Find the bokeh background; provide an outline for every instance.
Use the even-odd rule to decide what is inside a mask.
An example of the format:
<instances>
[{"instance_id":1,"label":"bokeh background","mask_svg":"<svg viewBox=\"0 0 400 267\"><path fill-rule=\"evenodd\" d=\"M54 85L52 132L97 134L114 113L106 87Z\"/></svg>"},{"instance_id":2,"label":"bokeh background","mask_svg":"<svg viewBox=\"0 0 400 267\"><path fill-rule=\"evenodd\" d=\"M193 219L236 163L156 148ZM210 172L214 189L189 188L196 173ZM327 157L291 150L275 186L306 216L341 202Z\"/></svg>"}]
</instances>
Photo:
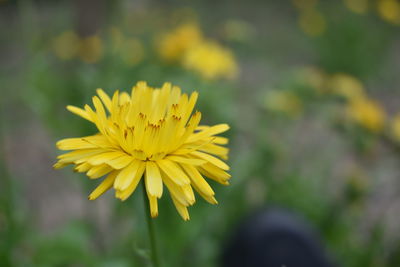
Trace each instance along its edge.
<instances>
[{"instance_id":1,"label":"bokeh background","mask_svg":"<svg viewBox=\"0 0 400 267\"><path fill-rule=\"evenodd\" d=\"M111 191L95 201L88 201L87 196L97 183L67 169L58 172L52 169L58 152L53 144L62 138L93 134L96 129L64 108L69 104L81 106L89 102L97 87L110 93L117 89L129 91L137 81L144 80L157 88L167 81L179 86L186 92L197 90L200 94L197 108L203 112L203 122L208 124L229 123L232 129L224 136L230 137L231 186L212 184L220 205L212 206L200 199L190 208L191 220L185 223L175 211L169 197L163 197L160 203L160 216L154 221L164 266L218 266L221 251L238 222L253 212L269 205L287 208L307 219L320 235L331 257L342 266L354 267L381 266L400 266L400 92L397 87L400 80L400 0L323 0L248 1L228 0L159 1L141 0L91 1L0 0L0 7L0 194L0 266L148 266L148 242L141 195L139 191L125 202L116 201Z\"/></svg>"}]
</instances>

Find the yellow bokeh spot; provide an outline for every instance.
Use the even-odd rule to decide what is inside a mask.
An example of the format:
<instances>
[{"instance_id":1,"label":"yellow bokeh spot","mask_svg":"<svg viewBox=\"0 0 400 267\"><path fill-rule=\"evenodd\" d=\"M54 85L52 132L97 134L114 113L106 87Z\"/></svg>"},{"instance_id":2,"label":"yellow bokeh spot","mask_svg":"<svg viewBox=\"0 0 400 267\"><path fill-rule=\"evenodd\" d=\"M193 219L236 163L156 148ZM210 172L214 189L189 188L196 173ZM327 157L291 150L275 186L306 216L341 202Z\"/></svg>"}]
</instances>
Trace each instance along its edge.
<instances>
[{"instance_id":1,"label":"yellow bokeh spot","mask_svg":"<svg viewBox=\"0 0 400 267\"><path fill-rule=\"evenodd\" d=\"M171 62L175 62L179 61L187 50L198 43L202 40L202 35L200 30L197 24L189 23L180 26L171 32L163 35L157 42L158 50L161 57L167 61Z\"/></svg>"},{"instance_id":2,"label":"yellow bokeh spot","mask_svg":"<svg viewBox=\"0 0 400 267\"><path fill-rule=\"evenodd\" d=\"M400 142L400 114L397 114L393 119L391 123L391 127L392 135L396 140Z\"/></svg>"},{"instance_id":3,"label":"yellow bokeh spot","mask_svg":"<svg viewBox=\"0 0 400 267\"><path fill-rule=\"evenodd\" d=\"M137 64L143 60L144 56L144 48L142 44L139 40L134 38L130 38L130 39L125 40L123 44L121 46L121 56L123 60L127 65L132 66Z\"/></svg>"},{"instance_id":4,"label":"yellow bokeh spot","mask_svg":"<svg viewBox=\"0 0 400 267\"><path fill-rule=\"evenodd\" d=\"M301 82L302 82L316 90L317 93L326 93L325 88L326 78L326 74L320 69L315 67L309 66L301 68L298 72L299 77Z\"/></svg>"},{"instance_id":5,"label":"yellow bokeh spot","mask_svg":"<svg viewBox=\"0 0 400 267\"><path fill-rule=\"evenodd\" d=\"M60 35L53 40L52 47L54 52L57 57L63 60L68 60L74 58L78 52L79 48L79 38L77 34L72 31L65 31Z\"/></svg>"},{"instance_id":6,"label":"yellow bokeh spot","mask_svg":"<svg viewBox=\"0 0 400 267\"><path fill-rule=\"evenodd\" d=\"M379 0L378 3L378 12L382 19L383 19L388 22L396 25L400 25L400 4L398 1L394 0Z\"/></svg>"},{"instance_id":7,"label":"yellow bokeh spot","mask_svg":"<svg viewBox=\"0 0 400 267\"><path fill-rule=\"evenodd\" d=\"M124 36L122 32L119 28L115 27L111 27L110 30L111 47L111 51L114 53L118 51L122 46L124 41Z\"/></svg>"},{"instance_id":8,"label":"yellow bokeh spot","mask_svg":"<svg viewBox=\"0 0 400 267\"><path fill-rule=\"evenodd\" d=\"M238 66L232 52L229 49L225 48L214 42L206 41L190 48L185 54L183 60L183 64L187 69L192 70L198 72L202 76L207 79L212 79L220 77L231 78L235 78L238 73Z\"/></svg>"},{"instance_id":9,"label":"yellow bokeh spot","mask_svg":"<svg viewBox=\"0 0 400 267\"><path fill-rule=\"evenodd\" d=\"M302 103L298 96L291 92L280 90L272 90L267 92L264 104L267 109L276 112L280 112L292 116L296 116L302 113L303 107Z\"/></svg>"},{"instance_id":10,"label":"yellow bokeh spot","mask_svg":"<svg viewBox=\"0 0 400 267\"><path fill-rule=\"evenodd\" d=\"M346 99L347 100L357 100L363 98L365 94L364 91L364 87L360 80L352 76L347 74L339 73L340 74L336 74L332 75L328 82L328 86L330 91L334 94L338 95Z\"/></svg>"},{"instance_id":11,"label":"yellow bokeh spot","mask_svg":"<svg viewBox=\"0 0 400 267\"><path fill-rule=\"evenodd\" d=\"M325 32L326 28L326 21L322 13L315 9L309 9L301 12L299 19L299 25L300 27L307 35L312 36L317 36L321 35Z\"/></svg>"},{"instance_id":12,"label":"yellow bokeh spot","mask_svg":"<svg viewBox=\"0 0 400 267\"><path fill-rule=\"evenodd\" d=\"M94 63L98 62L101 58L103 53L103 46L102 41L99 36L95 35L84 38L82 38L80 42L79 51L79 56L81 60L87 63Z\"/></svg>"},{"instance_id":13,"label":"yellow bokeh spot","mask_svg":"<svg viewBox=\"0 0 400 267\"><path fill-rule=\"evenodd\" d=\"M384 111L379 103L373 100L365 98L360 98L349 102L347 109L347 113L350 119L354 121L363 127L371 131L371 132L378 133L382 131L384 127L385 119L386 115Z\"/></svg>"},{"instance_id":14,"label":"yellow bokeh spot","mask_svg":"<svg viewBox=\"0 0 400 267\"><path fill-rule=\"evenodd\" d=\"M368 0L343 0L346 7L351 11L357 14L366 14L368 10Z\"/></svg>"}]
</instances>

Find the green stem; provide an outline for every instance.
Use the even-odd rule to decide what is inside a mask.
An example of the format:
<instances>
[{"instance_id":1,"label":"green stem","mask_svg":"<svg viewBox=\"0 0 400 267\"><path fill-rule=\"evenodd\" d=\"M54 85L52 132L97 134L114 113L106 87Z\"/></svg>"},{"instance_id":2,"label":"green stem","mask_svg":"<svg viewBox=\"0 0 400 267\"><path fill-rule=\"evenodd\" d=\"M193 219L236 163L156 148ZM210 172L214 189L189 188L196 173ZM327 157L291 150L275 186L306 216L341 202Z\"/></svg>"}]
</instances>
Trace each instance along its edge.
<instances>
[{"instance_id":1,"label":"green stem","mask_svg":"<svg viewBox=\"0 0 400 267\"><path fill-rule=\"evenodd\" d=\"M144 180L143 179L142 184L143 198L145 206L146 219L147 223L148 231L150 242L151 254L151 258L153 265L153 267L160 267L159 263L157 251L155 236L154 226L153 221L151 217L150 210L150 208L146 192L146 188Z\"/></svg>"}]
</instances>

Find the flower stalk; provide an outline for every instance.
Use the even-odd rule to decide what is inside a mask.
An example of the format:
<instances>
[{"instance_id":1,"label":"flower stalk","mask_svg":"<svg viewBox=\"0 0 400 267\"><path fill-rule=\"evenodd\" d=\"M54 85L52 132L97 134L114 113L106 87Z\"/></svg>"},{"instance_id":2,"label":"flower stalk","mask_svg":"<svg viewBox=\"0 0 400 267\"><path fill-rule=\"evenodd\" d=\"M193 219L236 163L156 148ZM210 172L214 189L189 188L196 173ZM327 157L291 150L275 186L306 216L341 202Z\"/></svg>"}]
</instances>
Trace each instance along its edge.
<instances>
[{"instance_id":1,"label":"flower stalk","mask_svg":"<svg viewBox=\"0 0 400 267\"><path fill-rule=\"evenodd\" d=\"M160 267L157 250L157 246L155 237L154 224L153 220L150 213L150 208L147 196L145 183L143 178L142 181L142 187L144 206L146 215L146 219L148 231L148 234L150 242L150 250L151 250L150 254L153 267Z\"/></svg>"}]
</instances>

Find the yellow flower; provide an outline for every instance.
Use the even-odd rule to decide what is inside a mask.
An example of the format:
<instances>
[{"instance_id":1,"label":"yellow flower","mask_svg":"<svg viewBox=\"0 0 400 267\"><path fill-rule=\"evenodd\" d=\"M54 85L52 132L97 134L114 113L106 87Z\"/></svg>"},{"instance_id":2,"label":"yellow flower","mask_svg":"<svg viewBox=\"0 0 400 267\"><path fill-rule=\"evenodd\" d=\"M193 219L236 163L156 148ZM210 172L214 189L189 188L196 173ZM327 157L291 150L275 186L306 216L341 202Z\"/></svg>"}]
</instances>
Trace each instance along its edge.
<instances>
[{"instance_id":1,"label":"yellow flower","mask_svg":"<svg viewBox=\"0 0 400 267\"><path fill-rule=\"evenodd\" d=\"M400 141L400 114L397 114L393 119L391 124L392 136L398 141Z\"/></svg>"},{"instance_id":2,"label":"yellow flower","mask_svg":"<svg viewBox=\"0 0 400 267\"><path fill-rule=\"evenodd\" d=\"M182 94L180 88L166 83L159 89L150 88L145 82L140 82L132 88L131 96L125 92L119 93L117 90L111 98L100 89L96 90L98 95L93 97L94 110L88 104L82 109L72 106L67 106L68 110L95 124L99 132L94 135L85 137L64 139L56 143L59 150L73 150L58 157L58 162L53 166L57 169L73 163L77 172L85 172L92 180L108 175L89 196L90 201L95 199L112 187L115 189L115 197L125 201L135 190L142 177L145 183L148 198L150 205L151 216L155 218L158 214L157 199L161 198L164 184L169 191L175 207L184 220L189 220L189 215L187 207L195 203L195 197L192 187L207 201L212 204L218 203L214 197L214 192L203 176L210 178L227 186L230 175L226 172L230 168L223 160L227 159L228 149L222 146L228 143L228 138L215 136L229 129L228 124L219 124L211 127L199 125L201 113L197 111L192 114L198 95L196 91L190 95Z\"/></svg>"},{"instance_id":3,"label":"yellow flower","mask_svg":"<svg viewBox=\"0 0 400 267\"><path fill-rule=\"evenodd\" d=\"M110 28L111 50L114 54L118 54L118 55L126 65L131 66L137 65L139 63L143 60L145 54L144 51L144 47L140 40L136 38L126 38L121 31L115 27Z\"/></svg>"},{"instance_id":4,"label":"yellow flower","mask_svg":"<svg viewBox=\"0 0 400 267\"><path fill-rule=\"evenodd\" d=\"M326 21L322 13L315 9L308 9L301 12L299 19L299 23L298 21L300 27L304 32L305 33L310 36L319 36L323 34L325 32L326 28Z\"/></svg>"},{"instance_id":5,"label":"yellow flower","mask_svg":"<svg viewBox=\"0 0 400 267\"><path fill-rule=\"evenodd\" d=\"M79 49L79 55L82 61L86 63L94 63L98 62L101 58L103 53L103 47L101 39L97 35L93 35L88 37L81 39Z\"/></svg>"},{"instance_id":6,"label":"yellow flower","mask_svg":"<svg viewBox=\"0 0 400 267\"><path fill-rule=\"evenodd\" d=\"M315 67L310 66L306 66L299 69L297 73L298 76L300 81L305 84L313 88L318 93L326 93L325 82L326 84L326 76L327 76L322 70Z\"/></svg>"},{"instance_id":7,"label":"yellow flower","mask_svg":"<svg viewBox=\"0 0 400 267\"><path fill-rule=\"evenodd\" d=\"M372 132L377 133L382 131L384 127L385 116L386 116L384 111L380 105L376 101L369 99L363 97L363 98L356 99L350 102L347 108L347 113L350 119L356 122L361 126L371 131Z\"/></svg>"},{"instance_id":8,"label":"yellow flower","mask_svg":"<svg viewBox=\"0 0 400 267\"><path fill-rule=\"evenodd\" d=\"M332 75L328 82L328 84L330 91L334 94L341 96L347 100L351 101L361 99L365 97L363 83L362 85L361 81L354 77L350 75L346 74L334 74L336 75Z\"/></svg>"},{"instance_id":9,"label":"yellow flower","mask_svg":"<svg viewBox=\"0 0 400 267\"><path fill-rule=\"evenodd\" d=\"M119 50L122 46L125 39L123 34L121 30L119 28L115 27L110 27L109 32L110 39L111 43L111 51L114 53L118 52Z\"/></svg>"},{"instance_id":10,"label":"yellow flower","mask_svg":"<svg viewBox=\"0 0 400 267\"><path fill-rule=\"evenodd\" d=\"M144 48L141 42L137 39L133 38L129 38L124 41L121 47L120 54L120 55L125 63L130 66L133 66L141 62L144 56Z\"/></svg>"},{"instance_id":11,"label":"yellow flower","mask_svg":"<svg viewBox=\"0 0 400 267\"><path fill-rule=\"evenodd\" d=\"M302 111L303 107L301 102L299 98L294 94L290 92L281 90L273 90L268 92L265 98L265 107L271 111L280 112L284 113L288 115L295 116L299 115Z\"/></svg>"},{"instance_id":12,"label":"yellow flower","mask_svg":"<svg viewBox=\"0 0 400 267\"><path fill-rule=\"evenodd\" d=\"M171 32L163 35L157 43L159 53L161 57L168 61L173 62L179 61L187 50L198 43L202 40L202 34L197 24L189 23L180 26Z\"/></svg>"},{"instance_id":13,"label":"yellow flower","mask_svg":"<svg viewBox=\"0 0 400 267\"><path fill-rule=\"evenodd\" d=\"M53 50L56 56L61 59L63 60L67 60L71 59L75 57L78 51L79 47L79 37L72 31L67 31L56 37L53 41Z\"/></svg>"},{"instance_id":14,"label":"yellow flower","mask_svg":"<svg viewBox=\"0 0 400 267\"><path fill-rule=\"evenodd\" d=\"M378 12L382 19L386 21L395 25L400 25L400 3L395 0L379 0L378 3Z\"/></svg>"},{"instance_id":15,"label":"yellow flower","mask_svg":"<svg viewBox=\"0 0 400 267\"><path fill-rule=\"evenodd\" d=\"M343 0L346 7L351 11L358 14L366 14L368 10L368 0Z\"/></svg>"},{"instance_id":16,"label":"yellow flower","mask_svg":"<svg viewBox=\"0 0 400 267\"><path fill-rule=\"evenodd\" d=\"M209 41L205 41L195 46L188 50L183 59L183 64L187 69L195 71L207 79L213 79L221 77L230 78L236 78L238 71L238 67L235 59L231 51L226 48L222 47L216 43Z\"/></svg>"}]
</instances>

